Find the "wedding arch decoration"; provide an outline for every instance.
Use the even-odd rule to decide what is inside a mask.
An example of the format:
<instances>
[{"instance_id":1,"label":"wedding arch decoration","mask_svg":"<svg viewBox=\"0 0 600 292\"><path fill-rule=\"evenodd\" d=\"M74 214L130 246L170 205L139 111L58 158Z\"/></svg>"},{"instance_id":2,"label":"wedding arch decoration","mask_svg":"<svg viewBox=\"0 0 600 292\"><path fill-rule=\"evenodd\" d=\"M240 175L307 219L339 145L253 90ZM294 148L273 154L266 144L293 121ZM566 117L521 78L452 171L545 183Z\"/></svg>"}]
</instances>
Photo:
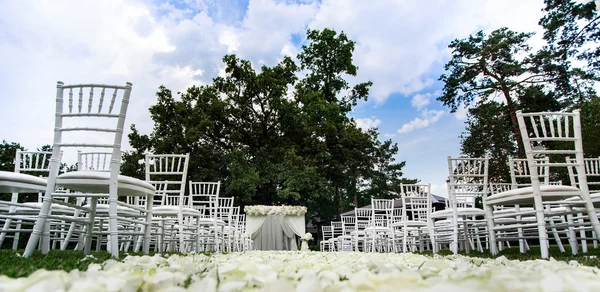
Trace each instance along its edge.
<instances>
[{"instance_id":1,"label":"wedding arch decoration","mask_svg":"<svg viewBox=\"0 0 600 292\"><path fill-rule=\"evenodd\" d=\"M243 207L246 214L246 232L253 240L254 249L261 250L298 250L296 236L300 237L305 236L305 215L308 209L303 206L276 206L253 205Z\"/></svg>"}]
</instances>

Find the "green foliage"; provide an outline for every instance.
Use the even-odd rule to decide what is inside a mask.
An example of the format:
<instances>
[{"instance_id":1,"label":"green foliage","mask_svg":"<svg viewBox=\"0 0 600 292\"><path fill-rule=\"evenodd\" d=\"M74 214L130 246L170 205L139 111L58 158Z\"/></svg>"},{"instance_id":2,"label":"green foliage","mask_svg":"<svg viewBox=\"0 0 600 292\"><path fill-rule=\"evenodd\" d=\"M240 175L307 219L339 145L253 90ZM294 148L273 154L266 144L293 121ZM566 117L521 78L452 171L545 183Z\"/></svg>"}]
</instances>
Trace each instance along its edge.
<instances>
[{"instance_id":1,"label":"green foliage","mask_svg":"<svg viewBox=\"0 0 600 292\"><path fill-rule=\"evenodd\" d=\"M18 143L12 142L10 143L2 139L2 144L0 144L0 170L5 171L14 171L14 161L17 150L26 150Z\"/></svg>"},{"instance_id":2,"label":"green foliage","mask_svg":"<svg viewBox=\"0 0 600 292\"><path fill-rule=\"evenodd\" d=\"M156 153L190 153L189 181L222 181L222 196L236 196L236 204L243 206L249 204L286 204L308 206L307 217L326 222L341 212L367 201L372 196L385 195L401 179L403 163L395 163L393 157L399 149L391 141L379 142L376 129L363 132L348 115L359 100L366 100L371 82L361 83L351 88L345 78L357 74L357 68L352 62L354 43L342 34L325 28L323 31L308 30L307 36L309 43L298 56L299 66L289 56L273 67L263 66L257 72L248 61L229 54L223 58L226 76L215 77L212 84L190 87L176 99L170 90L161 86L157 93L157 103L149 109L154 123L153 133L146 135L140 134L133 124L129 139L134 150L124 155L123 173L140 177L143 173L143 152L150 151ZM298 70L306 70L306 77L298 81Z\"/></svg>"},{"instance_id":3,"label":"green foliage","mask_svg":"<svg viewBox=\"0 0 600 292\"><path fill-rule=\"evenodd\" d=\"M572 83L569 79L590 80L598 81L600 77L600 28L600 15L594 1L552 0L545 0L546 7L543 9L546 13L539 23L544 29L544 39L548 42L546 47L542 50L545 56L544 60L548 70L559 68L565 68L563 78L564 83L560 84L565 91L578 90L581 84ZM573 59L584 61L581 69L570 69Z\"/></svg>"},{"instance_id":4,"label":"green foliage","mask_svg":"<svg viewBox=\"0 0 600 292\"><path fill-rule=\"evenodd\" d=\"M452 41L449 46L454 54L445 67L446 71L439 79L445 83L442 95L438 99L453 112L461 106L469 106L466 124L466 131L461 137L461 150L463 154L475 157L490 156L490 176L492 181L506 181L508 177L507 156L524 156L515 112L519 110L526 112L555 111L581 109L584 141L586 156L596 156L599 143L597 95L593 89L594 82L598 80L599 48L597 44L600 35L598 14L592 1L581 3L573 1L546 0L546 15L539 21L545 30L544 39L549 42L543 49L532 53L527 43L532 34L514 32L506 28L501 28L486 36L482 31L466 38ZM580 69L571 65L574 58L585 63ZM546 146L552 149L563 146L558 143L550 143Z\"/></svg>"}]
</instances>

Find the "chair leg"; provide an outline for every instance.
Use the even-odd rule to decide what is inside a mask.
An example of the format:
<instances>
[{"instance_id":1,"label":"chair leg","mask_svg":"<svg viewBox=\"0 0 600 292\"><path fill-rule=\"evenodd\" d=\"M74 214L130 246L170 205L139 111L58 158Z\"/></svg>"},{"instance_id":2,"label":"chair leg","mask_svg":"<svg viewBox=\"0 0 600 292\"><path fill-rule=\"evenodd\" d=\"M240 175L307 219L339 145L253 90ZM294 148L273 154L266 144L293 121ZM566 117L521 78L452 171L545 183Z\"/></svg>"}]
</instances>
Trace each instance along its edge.
<instances>
[{"instance_id":1,"label":"chair leg","mask_svg":"<svg viewBox=\"0 0 600 292\"><path fill-rule=\"evenodd\" d=\"M493 211L492 206L489 206L484 204L484 210L486 213L486 218L488 230L489 244L490 251L492 255L497 255L498 253L496 241L495 226L493 218Z\"/></svg>"},{"instance_id":2,"label":"chair leg","mask_svg":"<svg viewBox=\"0 0 600 292\"><path fill-rule=\"evenodd\" d=\"M534 194L534 204L536 215L537 224L538 230L538 236L540 245L540 249L541 257L545 259L549 258L548 238L545 219L544 208L542 203L542 199L540 194Z\"/></svg>"},{"instance_id":3,"label":"chair leg","mask_svg":"<svg viewBox=\"0 0 600 292\"><path fill-rule=\"evenodd\" d=\"M18 245L20 238L20 232L16 232L13 236L13 247L12 245L13 250L17 250L18 249ZM17 223L15 228L17 229L21 229L22 227L22 220L18 220L18 223Z\"/></svg>"},{"instance_id":4,"label":"chair leg","mask_svg":"<svg viewBox=\"0 0 600 292\"><path fill-rule=\"evenodd\" d=\"M90 200L90 212L88 216L88 218L89 222L88 222L86 231L85 235L84 250L84 254L89 254L91 249L92 239L92 233L94 228L97 202L97 198L93 196Z\"/></svg>"},{"instance_id":5,"label":"chair leg","mask_svg":"<svg viewBox=\"0 0 600 292\"><path fill-rule=\"evenodd\" d=\"M7 218L4 223L2 230L5 231L10 229L10 226L12 222L12 219L8 218ZM7 235L7 232L4 232L0 234L0 246L1 246L5 239ZM13 209L13 207L11 207L11 209L9 212L9 214L14 212Z\"/></svg>"},{"instance_id":6,"label":"chair leg","mask_svg":"<svg viewBox=\"0 0 600 292\"><path fill-rule=\"evenodd\" d=\"M574 224L573 217L571 213L572 208L570 206L566 206L566 210L567 216L566 214L568 228L569 238L569 242L571 247L571 251L573 255L579 254L578 253L578 245L576 233L574 229Z\"/></svg>"},{"instance_id":7,"label":"chair leg","mask_svg":"<svg viewBox=\"0 0 600 292\"><path fill-rule=\"evenodd\" d=\"M581 244L583 253L587 253L588 251L588 249L586 237L586 232L584 228L584 223L583 214L579 213L578 215L579 219L578 220L579 226L581 226L582 230L580 230Z\"/></svg>"}]
</instances>

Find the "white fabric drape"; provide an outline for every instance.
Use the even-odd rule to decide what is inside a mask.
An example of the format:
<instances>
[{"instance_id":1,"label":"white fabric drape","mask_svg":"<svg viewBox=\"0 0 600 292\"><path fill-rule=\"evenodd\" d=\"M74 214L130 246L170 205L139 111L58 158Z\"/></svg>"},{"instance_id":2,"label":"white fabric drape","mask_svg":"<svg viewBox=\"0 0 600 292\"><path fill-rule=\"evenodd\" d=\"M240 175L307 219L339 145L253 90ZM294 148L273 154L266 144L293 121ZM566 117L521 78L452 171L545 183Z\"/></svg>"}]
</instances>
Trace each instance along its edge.
<instances>
[{"instance_id":1,"label":"white fabric drape","mask_svg":"<svg viewBox=\"0 0 600 292\"><path fill-rule=\"evenodd\" d=\"M246 233L252 236L250 237L253 237L260 229L264 222L266 218L266 216L254 216L246 215Z\"/></svg>"},{"instance_id":2,"label":"white fabric drape","mask_svg":"<svg viewBox=\"0 0 600 292\"><path fill-rule=\"evenodd\" d=\"M284 218L287 225L291 228L294 233L295 234L301 237L305 235L306 231L305 217L303 216L285 216Z\"/></svg>"},{"instance_id":3,"label":"white fabric drape","mask_svg":"<svg viewBox=\"0 0 600 292\"><path fill-rule=\"evenodd\" d=\"M257 250L298 250L296 239L296 235L301 236L305 234L305 216L276 216L272 215L264 216L251 216L247 215L246 220L247 227L246 229L246 233L251 235L251 237L254 241L254 248Z\"/></svg>"}]
</instances>

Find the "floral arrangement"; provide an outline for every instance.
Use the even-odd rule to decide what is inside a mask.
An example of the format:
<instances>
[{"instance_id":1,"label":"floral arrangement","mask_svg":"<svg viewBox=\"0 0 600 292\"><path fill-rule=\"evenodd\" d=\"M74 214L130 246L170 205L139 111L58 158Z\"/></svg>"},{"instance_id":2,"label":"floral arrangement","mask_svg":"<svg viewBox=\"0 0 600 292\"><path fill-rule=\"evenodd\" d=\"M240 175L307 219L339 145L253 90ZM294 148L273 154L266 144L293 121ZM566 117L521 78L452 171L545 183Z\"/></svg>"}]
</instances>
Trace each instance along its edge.
<instances>
[{"instance_id":1,"label":"floral arrangement","mask_svg":"<svg viewBox=\"0 0 600 292\"><path fill-rule=\"evenodd\" d=\"M306 241L313 240L313 237L311 233L307 233L301 237L299 238L302 240Z\"/></svg>"},{"instance_id":2,"label":"floral arrangement","mask_svg":"<svg viewBox=\"0 0 600 292\"><path fill-rule=\"evenodd\" d=\"M346 253L267 251L252 251L243 253L216 253L211 255L197 254L179 255L129 256L120 261L111 259L101 264L89 264L87 271L72 270L72 272L39 270L27 277L15 278L0 275L0 290L8 291L194 291L391 291L600 291L600 272L598 268L583 266L574 261L538 260L523 261L509 260L502 256L495 259L488 259L459 256L427 256L418 254L378 253Z\"/></svg>"},{"instance_id":3,"label":"floral arrangement","mask_svg":"<svg viewBox=\"0 0 600 292\"><path fill-rule=\"evenodd\" d=\"M302 216L307 212L307 208L302 206L277 206L255 205L250 206L245 206L244 211L247 215L254 216L264 216L269 215L286 216Z\"/></svg>"}]
</instances>

